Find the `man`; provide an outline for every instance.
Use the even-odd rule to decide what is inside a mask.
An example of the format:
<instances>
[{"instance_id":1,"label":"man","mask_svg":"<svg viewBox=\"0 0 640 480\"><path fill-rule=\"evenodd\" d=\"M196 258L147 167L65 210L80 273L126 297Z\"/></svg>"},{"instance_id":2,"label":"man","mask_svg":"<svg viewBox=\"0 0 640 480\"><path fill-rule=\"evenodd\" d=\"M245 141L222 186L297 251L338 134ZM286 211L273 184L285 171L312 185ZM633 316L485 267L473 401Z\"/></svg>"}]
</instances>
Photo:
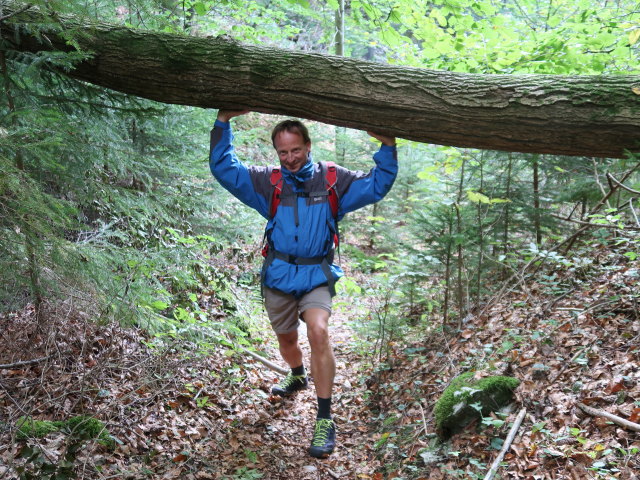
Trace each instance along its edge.
<instances>
[{"instance_id":1,"label":"man","mask_svg":"<svg viewBox=\"0 0 640 480\"><path fill-rule=\"evenodd\" d=\"M382 143L380 150L374 155L376 166L367 174L336 166L337 216L332 213L326 182L326 166L311 161L311 141L306 127L300 121L288 120L277 125L272 132L272 141L280 162L280 172L274 177L274 167L247 167L235 156L230 120L249 111L220 110L211 133L210 167L215 178L228 190L245 204L255 209L267 219L266 235L268 250L262 272L262 284L266 311L278 340L281 355L291 368L291 373L271 390L274 395L287 396L306 387L308 383L298 339L299 318L305 321L311 352L311 365L318 401L317 418L309 454L320 459L331 454L335 446L335 425L331 416L331 399L335 370L335 360L329 338L328 328L334 284L343 274L339 266L333 263L334 238L337 231L337 222L347 213L382 199L391 188L397 173L397 159L395 138L368 132ZM273 212L274 188L281 188L276 201L280 203Z\"/></svg>"}]
</instances>

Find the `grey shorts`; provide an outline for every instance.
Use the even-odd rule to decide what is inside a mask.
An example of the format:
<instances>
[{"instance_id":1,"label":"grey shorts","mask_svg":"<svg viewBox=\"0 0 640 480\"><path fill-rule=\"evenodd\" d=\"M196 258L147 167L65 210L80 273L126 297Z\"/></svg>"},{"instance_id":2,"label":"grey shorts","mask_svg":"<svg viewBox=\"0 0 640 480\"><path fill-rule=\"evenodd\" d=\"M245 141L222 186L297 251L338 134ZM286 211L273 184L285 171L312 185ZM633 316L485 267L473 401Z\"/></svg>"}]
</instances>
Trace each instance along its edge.
<instances>
[{"instance_id":1,"label":"grey shorts","mask_svg":"<svg viewBox=\"0 0 640 480\"><path fill-rule=\"evenodd\" d=\"M299 321L302 317L303 312L312 308L320 308L325 310L331 315L332 300L327 286L322 286L318 287L297 299L292 295L284 293L278 290L272 289L265 286L263 289L265 306L272 328L276 334L282 334L289 333L296 330L299 325Z\"/></svg>"}]
</instances>

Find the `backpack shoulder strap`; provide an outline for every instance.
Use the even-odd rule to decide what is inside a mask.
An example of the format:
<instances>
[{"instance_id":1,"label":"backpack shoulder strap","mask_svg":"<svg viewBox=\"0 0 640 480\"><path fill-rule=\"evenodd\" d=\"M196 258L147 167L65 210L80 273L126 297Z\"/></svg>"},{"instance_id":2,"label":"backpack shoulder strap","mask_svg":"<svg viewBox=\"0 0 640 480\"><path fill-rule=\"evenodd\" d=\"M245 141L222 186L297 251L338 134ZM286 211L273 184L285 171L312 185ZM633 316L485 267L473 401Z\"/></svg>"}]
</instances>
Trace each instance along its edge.
<instances>
[{"instance_id":1,"label":"backpack shoulder strap","mask_svg":"<svg viewBox=\"0 0 640 480\"><path fill-rule=\"evenodd\" d=\"M278 207L280 203L282 190L282 173L280 167L274 167L271 172L270 177L270 183L273 188L272 195L269 200L269 218L273 218L275 215Z\"/></svg>"},{"instance_id":2,"label":"backpack shoulder strap","mask_svg":"<svg viewBox=\"0 0 640 480\"><path fill-rule=\"evenodd\" d=\"M337 171L336 164L331 161L323 162L325 177L326 187L328 194L328 199L332 213L334 219L337 219L339 206L339 201L336 188L337 178Z\"/></svg>"}]
</instances>

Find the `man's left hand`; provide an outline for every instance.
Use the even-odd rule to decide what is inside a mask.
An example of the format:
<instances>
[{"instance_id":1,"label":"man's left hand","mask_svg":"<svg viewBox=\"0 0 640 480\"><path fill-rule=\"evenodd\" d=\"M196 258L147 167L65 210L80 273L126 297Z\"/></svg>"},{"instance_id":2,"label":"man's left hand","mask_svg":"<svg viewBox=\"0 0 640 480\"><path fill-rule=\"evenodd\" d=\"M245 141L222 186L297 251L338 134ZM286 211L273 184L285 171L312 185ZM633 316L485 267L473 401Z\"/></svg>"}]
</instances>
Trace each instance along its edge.
<instances>
[{"instance_id":1,"label":"man's left hand","mask_svg":"<svg viewBox=\"0 0 640 480\"><path fill-rule=\"evenodd\" d=\"M396 144L396 138L391 136L388 136L376 133L371 131L367 131L368 134L373 137L380 141L383 144L389 146L395 146Z\"/></svg>"}]
</instances>

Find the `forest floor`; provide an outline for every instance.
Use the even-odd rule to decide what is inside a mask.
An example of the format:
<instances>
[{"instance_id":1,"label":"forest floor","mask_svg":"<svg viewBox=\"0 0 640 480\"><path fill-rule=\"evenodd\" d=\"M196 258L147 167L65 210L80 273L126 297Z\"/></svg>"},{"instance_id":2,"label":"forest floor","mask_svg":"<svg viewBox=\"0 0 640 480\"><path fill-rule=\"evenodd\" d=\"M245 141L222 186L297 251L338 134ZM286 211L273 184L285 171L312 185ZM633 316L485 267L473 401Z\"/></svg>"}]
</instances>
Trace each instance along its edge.
<instances>
[{"instance_id":1,"label":"forest floor","mask_svg":"<svg viewBox=\"0 0 640 480\"><path fill-rule=\"evenodd\" d=\"M338 366L333 406L338 432L337 450L327 459L317 460L306 455L315 416L315 395L312 387L287 400L269 395L270 388L281 377L254 360L215 343L210 350L167 337L161 346L142 331L92 323L88 314L73 309L52 311L47 331L37 331L32 309L0 317L0 478L18 479L18 469L24 468L23 478L43 478L57 471L58 478L133 479L405 479L484 478L519 408L528 412L496 478L533 479L637 479L640 471L640 433L584 413L577 407L578 401L636 423L640 418L640 336L639 265L605 249L595 252L589 270L548 272L515 284L483 310L467 317L458 333L446 335L434 322L420 326L416 335L399 335L387 344L367 347L362 332L352 330L354 315L365 319L371 305L361 299L346 299L332 316L332 335ZM513 412L486 418L444 443L434 438L433 405L448 382L459 373L480 367L485 373L511 374L521 380ZM52 432L41 438L17 439L15 425L23 414L38 419L62 420L83 413L101 419L116 442L115 449L87 439L76 453L68 431ZM260 349L274 361L280 363L272 335ZM29 365L6 365L41 357L47 358ZM64 457L71 462L72 475L64 473ZM271 332L262 318L263 332ZM384 362L375 361L384 352Z\"/></svg>"}]
</instances>

